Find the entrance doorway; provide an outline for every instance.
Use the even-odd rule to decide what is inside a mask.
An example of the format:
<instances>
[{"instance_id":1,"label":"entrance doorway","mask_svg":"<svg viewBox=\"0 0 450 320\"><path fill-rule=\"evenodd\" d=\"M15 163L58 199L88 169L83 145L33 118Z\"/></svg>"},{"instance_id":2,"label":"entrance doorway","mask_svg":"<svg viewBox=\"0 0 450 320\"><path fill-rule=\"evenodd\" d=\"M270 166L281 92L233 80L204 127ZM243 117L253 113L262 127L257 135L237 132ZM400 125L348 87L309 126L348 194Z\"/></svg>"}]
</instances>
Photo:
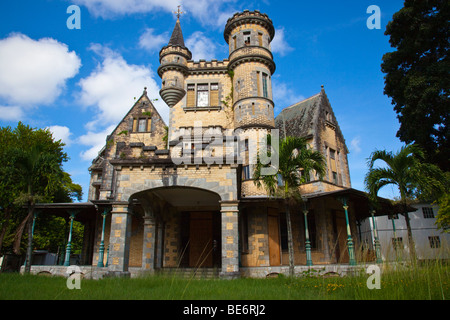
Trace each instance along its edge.
<instances>
[{"instance_id":1,"label":"entrance doorway","mask_svg":"<svg viewBox=\"0 0 450 320\"><path fill-rule=\"evenodd\" d=\"M213 267L213 253L214 247L213 240L213 224L212 213L208 212L209 213L192 212L190 215L190 224L189 228L190 232L189 265L189 267Z\"/></svg>"},{"instance_id":2,"label":"entrance doorway","mask_svg":"<svg viewBox=\"0 0 450 320\"><path fill-rule=\"evenodd\" d=\"M219 212L183 212L181 225L182 231L182 246L184 249L184 256L182 260L181 266L192 268L205 268L220 267L221 261L221 221Z\"/></svg>"}]
</instances>

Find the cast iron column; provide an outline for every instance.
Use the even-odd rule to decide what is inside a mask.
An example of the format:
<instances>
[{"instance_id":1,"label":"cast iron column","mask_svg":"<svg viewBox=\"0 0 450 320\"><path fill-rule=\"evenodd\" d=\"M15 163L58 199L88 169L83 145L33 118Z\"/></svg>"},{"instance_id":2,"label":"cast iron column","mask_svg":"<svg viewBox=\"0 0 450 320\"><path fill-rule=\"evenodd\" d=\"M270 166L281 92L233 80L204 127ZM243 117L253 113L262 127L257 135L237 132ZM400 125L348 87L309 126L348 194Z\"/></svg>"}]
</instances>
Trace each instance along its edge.
<instances>
[{"instance_id":1,"label":"cast iron column","mask_svg":"<svg viewBox=\"0 0 450 320\"><path fill-rule=\"evenodd\" d=\"M101 240L99 250L99 255L97 267L105 267L104 262L103 264L104 258L104 251L105 247L104 245L105 229L105 225L106 217L109 211L108 209L104 209L103 213L101 214L102 216L103 222L102 227Z\"/></svg>"},{"instance_id":2,"label":"cast iron column","mask_svg":"<svg viewBox=\"0 0 450 320\"><path fill-rule=\"evenodd\" d=\"M70 220L70 225L68 241L66 248L64 266L70 266L70 262L71 246L72 236L73 222L77 212L71 210L69 218Z\"/></svg>"},{"instance_id":3,"label":"cast iron column","mask_svg":"<svg viewBox=\"0 0 450 320\"><path fill-rule=\"evenodd\" d=\"M303 212L304 214L305 234L305 239L306 259L306 264L307 266L311 266L313 265L311 253L311 245L309 237L309 233L307 217L308 211L307 206L308 205L304 204L304 208Z\"/></svg>"}]
</instances>

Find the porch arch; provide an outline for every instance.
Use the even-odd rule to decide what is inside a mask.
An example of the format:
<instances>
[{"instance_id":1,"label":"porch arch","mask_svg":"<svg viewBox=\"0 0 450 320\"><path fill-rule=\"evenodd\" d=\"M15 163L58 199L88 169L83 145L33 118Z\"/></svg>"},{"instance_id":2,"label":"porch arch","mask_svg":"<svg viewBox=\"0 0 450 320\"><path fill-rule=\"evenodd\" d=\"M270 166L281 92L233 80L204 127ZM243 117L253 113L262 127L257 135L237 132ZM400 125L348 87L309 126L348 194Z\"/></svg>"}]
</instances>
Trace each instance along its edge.
<instances>
[{"instance_id":1,"label":"porch arch","mask_svg":"<svg viewBox=\"0 0 450 320\"><path fill-rule=\"evenodd\" d=\"M212 192L218 194L221 201L228 201L237 200L236 178L232 179L232 183L224 183L220 181L209 181L205 178L196 177L194 178L177 175L170 175L165 178L164 176L159 179L149 179L144 181L144 183L133 184L128 188L122 190L118 190L121 195L122 201L130 201L137 194L151 190L157 190L161 188L176 188L180 187L182 188L197 189Z\"/></svg>"},{"instance_id":2,"label":"porch arch","mask_svg":"<svg viewBox=\"0 0 450 320\"><path fill-rule=\"evenodd\" d=\"M222 221L222 201L220 195L212 191L202 188L192 187L170 186L144 190L130 196L130 206L139 205L139 210L144 213L142 249L142 269L149 271L160 268L183 267L190 267L194 268L203 267L221 267L222 249L221 251L222 235L221 229ZM137 243L132 241L131 251Z\"/></svg>"}]
</instances>

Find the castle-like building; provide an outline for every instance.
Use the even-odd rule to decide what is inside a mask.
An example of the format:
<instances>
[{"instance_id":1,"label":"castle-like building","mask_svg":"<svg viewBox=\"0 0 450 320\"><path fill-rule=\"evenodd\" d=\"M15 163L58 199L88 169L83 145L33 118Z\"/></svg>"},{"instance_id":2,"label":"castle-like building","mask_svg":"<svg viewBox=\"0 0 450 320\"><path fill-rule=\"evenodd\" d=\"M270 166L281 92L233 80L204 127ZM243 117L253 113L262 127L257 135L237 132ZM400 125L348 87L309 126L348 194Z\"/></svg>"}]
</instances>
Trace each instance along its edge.
<instances>
[{"instance_id":1,"label":"castle-like building","mask_svg":"<svg viewBox=\"0 0 450 320\"><path fill-rule=\"evenodd\" d=\"M284 109L275 118L272 79L276 67L270 45L276 34L272 20L260 11L246 11L232 15L225 26L224 38L229 47L229 58L222 61L192 61L192 54L185 45L179 18L168 44L161 49L158 73L162 80L160 95L170 109L170 122L165 124L145 91L107 139L105 146L89 168L91 176L88 204L42 205L42 209L54 210L79 209L73 217L85 223L85 241L81 263L107 268L110 272L148 272L168 268L216 268L226 278L240 275L261 276L274 272L286 272L289 265L286 216L282 199L270 198L264 189L258 189L252 180L257 150L261 149L261 140L269 133L278 133L280 140L289 135L305 137L310 147L323 153L327 163L326 177L319 181L313 173L311 181L300 187L306 204L291 214L295 263L296 267L342 263L354 264L360 258L357 222L371 214L366 194L351 188L346 143L323 87L316 95Z\"/></svg>"}]
</instances>

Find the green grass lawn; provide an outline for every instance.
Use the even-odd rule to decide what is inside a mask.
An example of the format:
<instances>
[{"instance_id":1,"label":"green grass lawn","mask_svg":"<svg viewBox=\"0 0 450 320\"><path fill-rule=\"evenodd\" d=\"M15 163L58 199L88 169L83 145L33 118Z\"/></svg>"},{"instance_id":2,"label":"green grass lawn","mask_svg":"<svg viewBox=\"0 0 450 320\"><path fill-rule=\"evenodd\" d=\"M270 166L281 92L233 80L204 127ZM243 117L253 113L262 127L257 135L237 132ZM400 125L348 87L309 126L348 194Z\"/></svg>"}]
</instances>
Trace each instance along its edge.
<instances>
[{"instance_id":1,"label":"green grass lawn","mask_svg":"<svg viewBox=\"0 0 450 320\"><path fill-rule=\"evenodd\" d=\"M282 277L267 279L253 279L245 278L233 280L208 280L184 279L173 276L151 276L131 279L121 278L110 278L99 280L81 279L81 289L69 290L66 285L66 279L61 277L52 277L12 274L0 274L0 300L15 299L41 299L45 300L72 299L86 299L90 300L105 299L117 299L178 300L332 300L336 299L351 300L365 300L372 299L395 300L404 299L437 300L450 299L450 266L438 263L412 267L403 267L397 270L385 269L381 275L381 289L368 290L366 283L369 275L323 278L325 277L307 276L294 278Z\"/></svg>"}]
</instances>

